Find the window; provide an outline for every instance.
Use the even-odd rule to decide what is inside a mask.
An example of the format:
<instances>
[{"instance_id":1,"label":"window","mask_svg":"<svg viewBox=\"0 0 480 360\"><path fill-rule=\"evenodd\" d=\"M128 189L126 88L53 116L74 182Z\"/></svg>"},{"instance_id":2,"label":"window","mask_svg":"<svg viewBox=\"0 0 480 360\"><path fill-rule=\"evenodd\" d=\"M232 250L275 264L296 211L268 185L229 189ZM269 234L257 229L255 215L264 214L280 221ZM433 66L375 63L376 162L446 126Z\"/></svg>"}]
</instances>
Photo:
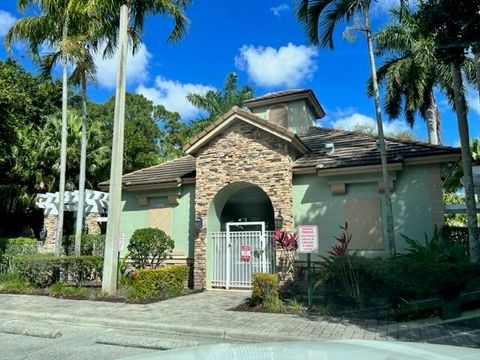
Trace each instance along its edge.
<instances>
[{"instance_id":1,"label":"window","mask_svg":"<svg viewBox=\"0 0 480 360\"><path fill-rule=\"evenodd\" d=\"M352 234L352 239L350 245L350 249L367 250L382 250L386 247L384 245L380 205L380 198L364 198L362 199L350 199L345 201L344 206L344 212L345 218L348 223L349 233Z\"/></svg>"},{"instance_id":2,"label":"window","mask_svg":"<svg viewBox=\"0 0 480 360\"><path fill-rule=\"evenodd\" d=\"M268 116L268 120L276 125L281 126L288 129L289 125L288 109L286 105L274 105L269 109Z\"/></svg>"}]
</instances>

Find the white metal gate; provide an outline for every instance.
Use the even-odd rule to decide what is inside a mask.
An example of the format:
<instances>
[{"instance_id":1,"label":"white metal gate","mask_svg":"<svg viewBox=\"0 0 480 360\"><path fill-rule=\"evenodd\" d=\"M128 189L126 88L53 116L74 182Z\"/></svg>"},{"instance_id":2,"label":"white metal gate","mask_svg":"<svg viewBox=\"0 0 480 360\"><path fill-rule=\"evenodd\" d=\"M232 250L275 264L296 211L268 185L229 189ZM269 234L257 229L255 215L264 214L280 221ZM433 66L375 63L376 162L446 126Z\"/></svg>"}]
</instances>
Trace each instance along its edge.
<instances>
[{"instance_id":1,"label":"white metal gate","mask_svg":"<svg viewBox=\"0 0 480 360\"><path fill-rule=\"evenodd\" d=\"M234 222L228 223L226 227L227 231L219 232L213 232L211 237L213 257L213 271L211 285L212 287L235 288L251 288L252 274L259 272L264 272L273 273L275 270L275 247L271 239L273 231L265 231L265 222ZM251 228L260 228L260 230L244 230Z\"/></svg>"}]
</instances>

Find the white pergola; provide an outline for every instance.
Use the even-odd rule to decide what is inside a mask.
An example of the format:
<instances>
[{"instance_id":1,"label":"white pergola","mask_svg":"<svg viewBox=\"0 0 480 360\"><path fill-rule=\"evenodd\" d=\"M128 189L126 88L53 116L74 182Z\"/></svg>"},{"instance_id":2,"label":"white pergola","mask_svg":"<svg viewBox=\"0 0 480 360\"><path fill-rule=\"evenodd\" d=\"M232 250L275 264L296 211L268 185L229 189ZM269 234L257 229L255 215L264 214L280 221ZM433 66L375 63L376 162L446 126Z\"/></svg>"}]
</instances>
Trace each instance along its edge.
<instances>
[{"instance_id":1,"label":"white pergola","mask_svg":"<svg viewBox=\"0 0 480 360\"><path fill-rule=\"evenodd\" d=\"M97 213L101 214L106 212L108 208L108 193L91 190L85 190L85 214L92 213ZM59 192L53 193L37 194L36 201L36 207L44 210L44 216L53 215L58 215L59 201ZM72 212L77 210L79 193L77 189L76 191L66 191L64 198L64 210Z\"/></svg>"}]
</instances>

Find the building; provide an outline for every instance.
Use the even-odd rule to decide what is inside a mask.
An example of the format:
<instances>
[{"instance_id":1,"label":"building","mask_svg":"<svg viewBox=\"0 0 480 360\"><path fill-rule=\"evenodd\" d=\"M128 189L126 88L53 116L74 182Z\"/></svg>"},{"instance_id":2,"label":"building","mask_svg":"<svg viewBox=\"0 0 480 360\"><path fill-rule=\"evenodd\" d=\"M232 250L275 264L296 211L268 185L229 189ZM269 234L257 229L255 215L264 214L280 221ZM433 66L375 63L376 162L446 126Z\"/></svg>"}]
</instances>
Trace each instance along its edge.
<instances>
[{"instance_id":1,"label":"building","mask_svg":"<svg viewBox=\"0 0 480 360\"><path fill-rule=\"evenodd\" d=\"M188 143L185 149L187 155L179 159L123 175L123 206L121 230L127 242L136 228L159 227L175 240L175 249L170 263L191 263L194 268L194 283L196 288L223 287L249 287L251 273L259 271L275 271L275 262L268 231L274 231L275 216L282 215L284 230L292 232L300 224L318 225L321 254L325 255L334 243L334 236L339 233L339 225L348 222L352 237L351 247L366 255L380 255L388 253L384 220L384 200L380 158L375 137L359 133L316 127L316 120L326 116L313 91L306 89L272 93L246 101L244 108L234 107ZM444 219L442 181L451 165L460 159L460 149L387 138L388 168L390 174L397 249L401 251L406 245L402 235L418 239L432 233L435 225L442 226ZM199 232L196 227L201 221L202 227Z\"/></svg>"}]
</instances>

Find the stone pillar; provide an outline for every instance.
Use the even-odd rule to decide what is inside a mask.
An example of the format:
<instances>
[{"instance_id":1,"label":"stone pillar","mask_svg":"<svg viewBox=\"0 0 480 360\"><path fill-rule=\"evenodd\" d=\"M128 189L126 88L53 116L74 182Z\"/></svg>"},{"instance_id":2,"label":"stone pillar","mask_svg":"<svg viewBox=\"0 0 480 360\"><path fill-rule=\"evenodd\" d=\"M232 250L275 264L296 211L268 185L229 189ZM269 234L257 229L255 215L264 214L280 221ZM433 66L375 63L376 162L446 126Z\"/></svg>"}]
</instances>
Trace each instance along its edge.
<instances>
[{"instance_id":1,"label":"stone pillar","mask_svg":"<svg viewBox=\"0 0 480 360\"><path fill-rule=\"evenodd\" d=\"M86 213L85 220L84 220L88 230L88 234L92 234L96 235L101 234L101 228L97 220L100 216L99 213L93 212L87 214Z\"/></svg>"},{"instance_id":2,"label":"stone pillar","mask_svg":"<svg viewBox=\"0 0 480 360\"><path fill-rule=\"evenodd\" d=\"M55 250L56 231L57 225L57 215L50 214L45 216L44 217L44 227L47 232L45 241L42 247L42 252L54 252Z\"/></svg>"},{"instance_id":3,"label":"stone pillar","mask_svg":"<svg viewBox=\"0 0 480 360\"><path fill-rule=\"evenodd\" d=\"M205 226L197 237L194 242L194 256L193 281L195 289L206 289L206 271L207 249L207 245L206 243L207 233ZM203 218L206 219L206 217Z\"/></svg>"}]
</instances>

